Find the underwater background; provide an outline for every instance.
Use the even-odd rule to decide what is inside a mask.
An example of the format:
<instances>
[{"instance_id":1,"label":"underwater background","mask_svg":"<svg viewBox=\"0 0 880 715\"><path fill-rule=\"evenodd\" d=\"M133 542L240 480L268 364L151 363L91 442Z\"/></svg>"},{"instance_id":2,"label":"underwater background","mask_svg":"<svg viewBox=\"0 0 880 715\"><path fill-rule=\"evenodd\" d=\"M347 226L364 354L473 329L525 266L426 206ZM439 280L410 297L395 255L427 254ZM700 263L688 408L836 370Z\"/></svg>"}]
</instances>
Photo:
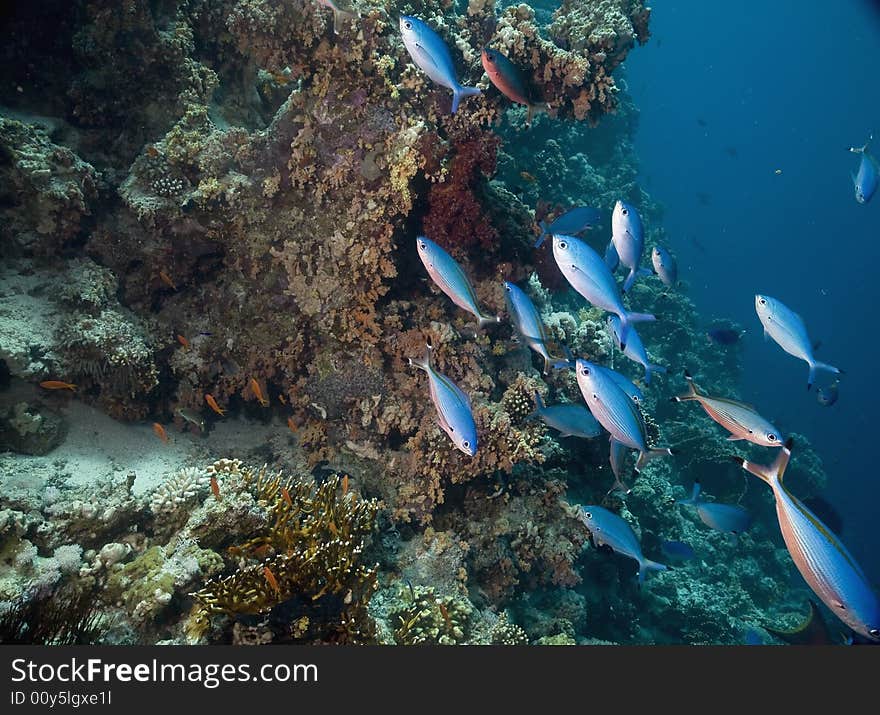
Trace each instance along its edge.
<instances>
[{"instance_id":1,"label":"underwater background","mask_svg":"<svg viewBox=\"0 0 880 715\"><path fill-rule=\"evenodd\" d=\"M770 464L780 449L735 441L698 406L670 400L687 392L686 369L708 394L746 401L795 442L785 484L837 532L872 580L879 574L871 429L875 392L870 313L876 304L876 202L856 203L851 178L880 109L872 81L880 23L874 3L847 2L821 12L803 4L660 2L617 0L511 3L488 0L355 0L349 5L313 0L49 0L0 10L0 643L726 644L842 643L850 634L801 580L780 535L771 491L729 458ZM621 200L636 208L645 227L644 267L659 244L676 256L680 284L641 275L623 299L628 308L658 316L637 326L651 361L667 369L651 377L614 347L604 312L571 289L540 230L573 207L595 207L599 217L576 231L600 255L612 237L612 211ZM505 297L505 280L523 289L539 315L544 348L618 370L639 393L638 417L649 447L673 448L635 473L633 454L612 474L608 435L562 436L536 404L585 405L574 370L544 368ZM843 368L837 403L823 406L806 386L807 366L763 339L754 294L776 296L804 317L821 359ZM481 88L451 113L451 91L430 79L401 36L400 15L418 17L439 34L462 84ZM456 447L421 369L428 342L433 346L432 368L465 392L480 444L472 457ZM450 254L487 326L456 304L421 256L416 236L427 236ZM532 121L483 72L487 45L512 60L538 110ZM726 529L705 504L734 506L747 528ZM602 535L595 506L612 514L623 541ZM643 558L670 566L638 578L630 540ZM682 505L699 481L703 502Z\"/></svg>"}]
</instances>

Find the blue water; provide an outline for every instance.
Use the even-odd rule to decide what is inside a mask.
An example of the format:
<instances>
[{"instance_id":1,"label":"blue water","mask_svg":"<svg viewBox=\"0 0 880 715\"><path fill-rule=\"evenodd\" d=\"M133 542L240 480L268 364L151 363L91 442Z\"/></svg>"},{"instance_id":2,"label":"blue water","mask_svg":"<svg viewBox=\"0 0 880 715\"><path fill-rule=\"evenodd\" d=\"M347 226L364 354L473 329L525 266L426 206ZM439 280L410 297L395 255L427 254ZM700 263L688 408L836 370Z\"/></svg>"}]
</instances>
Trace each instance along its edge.
<instances>
[{"instance_id":1,"label":"blue water","mask_svg":"<svg viewBox=\"0 0 880 715\"><path fill-rule=\"evenodd\" d=\"M875 3L850 0L819 9L816 3L747 1L742 3L662 2L653 6L651 41L627 59L626 78L641 114L636 144L645 188L666 207L665 226L688 288L704 319L731 318L746 327L743 396L783 429L806 434L822 457L830 479L826 495L844 516L844 541L874 581L880 581L880 555L877 519L880 496L876 443L880 289L880 196L865 206L855 202L850 176L860 160L846 148L863 144L871 130L878 134L875 153L880 152L880 96L876 79L880 61L880 14ZM806 388L807 366L764 339L753 305L756 291L777 297L803 316L813 339L823 342L816 358L844 368L838 404L822 408Z\"/></svg>"}]
</instances>

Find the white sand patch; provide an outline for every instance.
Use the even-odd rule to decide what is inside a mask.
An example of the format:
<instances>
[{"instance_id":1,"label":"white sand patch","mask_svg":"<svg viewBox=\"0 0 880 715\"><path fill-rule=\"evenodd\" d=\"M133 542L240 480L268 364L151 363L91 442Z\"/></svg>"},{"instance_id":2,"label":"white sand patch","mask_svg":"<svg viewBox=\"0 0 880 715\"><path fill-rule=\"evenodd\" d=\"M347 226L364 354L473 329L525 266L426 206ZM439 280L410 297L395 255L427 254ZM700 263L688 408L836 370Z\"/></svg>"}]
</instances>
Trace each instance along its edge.
<instances>
[{"instance_id":1,"label":"white sand patch","mask_svg":"<svg viewBox=\"0 0 880 715\"><path fill-rule=\"evenodd\" d=\"M133 491L136 496L150 491L168 476L184 467L206 465L218 459L237 457L247 461L248 453L265 446L287 430L287 426L276 420L268 425L230 418L215 422L204 435L196 431L178 431L173 424L165 425L168 441L164 444L154 432L151 423L125 423L114 420L103 413L74 399L62 411L71 426L64 442L47 456L35 457L0 453L0 485L41 493L49 479L62 477L72 485L81 486L111 478L123 478L131 473L135 475Z\"/></svg>"}]
</instances>

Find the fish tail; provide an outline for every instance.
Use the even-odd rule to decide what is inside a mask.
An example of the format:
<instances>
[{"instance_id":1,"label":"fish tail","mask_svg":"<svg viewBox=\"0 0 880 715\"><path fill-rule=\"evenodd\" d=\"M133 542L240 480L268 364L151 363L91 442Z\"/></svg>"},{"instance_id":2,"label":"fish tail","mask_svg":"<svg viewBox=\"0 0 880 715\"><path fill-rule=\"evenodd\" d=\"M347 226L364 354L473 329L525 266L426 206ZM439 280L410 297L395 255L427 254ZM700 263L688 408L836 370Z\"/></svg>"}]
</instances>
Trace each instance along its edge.
<instances>
[{"instance_id":1,"label":"fish tail","mask_svg":"<svg viewBox=\"0 0 880 715\"><path fill-rule=\"evenodd\" d=\"M849 151L854 153L863 154L866 152L873 138L873 134L870 134L867 140L863 146L859 147L850 147Z\"/></svg>"},{"instance_id":2,"label":"fish tail","mask_svg":"<svg viewBox=\"0 0 880 715\"><path fill-rule=\"evenodd\" d=\"M810 363L807 389L810 390L815 380L817 370L825 370L837 374L842 374L843 371L836 367L827 363L816 361Z\"/></svg>"},{"instance_id":3,"label":"fish tail","mask_svg":"<svg viewBox=\"0 0 880 715\"><path fill-rule=\"evenodd\" d=\"M526 126L530 128L534 115L541 113L547 113L550 109L550 105L546 103L529 103L527 107Z\"/></svg>"},{"instance_id":4,"label":"fish tail","mask_svg":"<svg viewBox=\"0 0 880 715\"><path fill-rule=\"evenodd\" d=\"M672 449L668 448L654 448L643 451L640 451L639 457L637 461L634 469L636 473L640 473L641 470L647 462L655 458L663 456L669 456L674 454Z\"/></svg>"},{"instance_id":5,"label":"fish tail","mask_svg":"<svg viewBox=\"0 0 880 715\"><path fill-rule=\"evenodd\" d=\"M782 482L784 474L790 458L791 450L793 443L793 439L789 438L782 447L771 465L763 465L755 463L738 456L731 456L730 459L740 465L743 469L756 476L773 488L776 482Z\"/></svg>"},{"instance_id":6,"label":"fish tail","mask_svg":"<svg viewBox=\"0 0 880 715\"><path fill-rule=\"evenodd\" d=\"M458 108L460 101L469 96L481 94L481 89L475 87L463 86L459 85L453 89L453 96L451 113L455 114Z\"/></svg>"},{"instance_id":7,"label":"fish tail","mask_svg":"<svg viewBox=\"0 0 880 715\"><path fill-rule=\"evenodd\" d=\"M665 571L668 567L664 564L643 558L639 563L639 567L638 580L640 585L644 583L645 577L648 571Z\"/></svg>"},{"instance_id":8,"label":"fish tail","mask_svg":"<svg viewBox=\"0 0 880 715\"><path fill-rule=\"evenodd\" d=\"M699 497L701 486L699 480L695 480L692 490L691 497L686 499L678 500L676 502L677 504L692 505L696 505L699 501Z\"/></svg>"},{"instance_id":9,"label":"fish tail","mask_svg":"<svg viewBox=\"0 0 880 715\"><path fill-rule=\"evenodd\" d=\"M651 378L653 374L665 374L667 371L665 367L656 364L648 363L645 367L645 384L649 386Z\"/></svg>"},{"instance_id":10,"label":"fish tail","mask_svg":"<svg viewBox=\"0 0 880 715\"><path fill-rule=\"evenodd\" d=\"M478 318L478 324L480 329L481 329L489 325L495 325L503 321L500 316L490 316L480 315Z\"/></svg>"},{"instance_id":11,"label":"fish tail","mask_svg":"<svg viewBox=\"0 0 880 715\"><path fill-rule=\"evenodd\" d=\"M676 402L695 400L702 396L699 388L696 384L691 374L686 369L684 375L684 376L688 384L688 393L683 395L674 396L669 400Z\"/></svg>"},{"instance_id":12,"label":"fish tail","mask_svg":"<svg viewBox=\"0 0 880 715\"><path fill-rule=\"evenodd\" d=\"M621 352L625 352L628 334L632 323L639 322L646 322L655 321L656 317L652 314L630 312L625 310L617 316L620 318L620 333L618 338L619 348Z\"/></svg>"},{"instance_id":13,"label":"fish tail","mask_svg":"<svg viewBox=\"0 0 880 715\"><path fill-rule=\"evenodd\" d=\"M534 248L539 248L543 243L548 234L547 233L547 226L544 220L539 221L539 226L541 230L539 237L534 245Z\"/></svg>"},{"instance_id":14,"label":"fish tail","mask_svg":"<svg viewBox=\"0 0 880 715\"><path fill-rule=\"evenodd\" d=\"M433 347L430 342L426 344L426 351L425 358L421 360L410 358L408 360L410 366L414 366L429 373L432 366L432 357Z\"/></svg>"},{"instance_id":15,"label":"fish tail","mask_svg":"<svg viewBox=\"0 0 880 715\"><path fill-rule=\"evenodd\" d=\"M355 17L355 13L348 11L335 8L331 8L333 11L333 26L334 34L339 34L340 20L344 18L350 18Z\"/></svg>"}]
</instances>

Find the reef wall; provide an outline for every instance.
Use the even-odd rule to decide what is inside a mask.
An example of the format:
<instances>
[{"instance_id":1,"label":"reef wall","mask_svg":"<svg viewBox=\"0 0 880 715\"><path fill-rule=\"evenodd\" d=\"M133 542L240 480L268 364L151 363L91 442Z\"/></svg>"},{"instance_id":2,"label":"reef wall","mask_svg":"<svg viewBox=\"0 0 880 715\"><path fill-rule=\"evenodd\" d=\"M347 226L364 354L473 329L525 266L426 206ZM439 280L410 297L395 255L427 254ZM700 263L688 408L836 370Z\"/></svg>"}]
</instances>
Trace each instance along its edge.
<instances>
[{"instance_id":1,"label":"reef wall","mask_svg":"<svg viewBox=\"0 0 880 715\"><path fill-rule=\"evenodd\" d=\"M50 378L77 384L75 398L119 420L197 437L229 419L275 426L284 437L251 454L220 454L180 468L159 488L139 495L122 478L98 488L55 486L56 495L0 490L0 525L7 566L0 566L0 594L10 618L38 620L50 594L68 588L72 610L85 608L81 593L97 594L101 612L78 614L79 632L55 634L55 640L209 642L735 642L744 623L757 622L788 595L788 568L769 530L759 525L735 542L711 532L675 503L699 476L710 494L769 515L767 501L746 488L736 467L715 464L732 448L703 414L667 403L685 366L724 394L735 394L740 356L707 343L687 294L647 279L632 289L632 303L663 317L642 332L652 356L671 370L647 395L663 441L682 447L679 457L649 466L621 508L653 553L664 537L699 543L700 563L657 576L640 592L620 561L586 550L587 531L568 515L567 503L597 503L611 486L606 439L561 441L531 415L536 390L553 401L581 399L571 373L541 374L507 322L483 331L429 283L414 248L418 231L431 236L463 264L485 309L504 314L503 279L527 286L555 340L594 360L614 360L601 313L567 293L547 247L533 250L537 221L573 203L608 209L621 197L638 206L648 226L648 247L663 239L661 210L639 186L632 140L638 113L613 74L634 46L648 41L649 9L639 0L565 1L551 13L491 2L355 2L335 34L330 10L314 0L84 1L57 5L56 25L44 28L36 12L18 7L3 19L19 40L9 43L0 76L0 240L4 249L0 308L1 448L38 455L63 438L64 407L73 395L25 388ZM438 365L472 397L482 447L472 460L455 450L437 426L423 375L408 365L432 340ZM450 114L450 95L411 64L396 23L401 12L427 20L450 46L461 81L484 89ZM489 85L479 62L486 44L508 54L549 111L527 129L522 111ZM328 512L369 503L356 515L320 519L310 542L297 541L276 522L313 501ZM335 549L309 583L295 581L292 550L324 550L343 530L348 551ZM269 495L233 467L209 467L222 457L286 472ZM793 476L807 493L822 485L822 468L803 440Z\"/></svg>"}]
</instances>

